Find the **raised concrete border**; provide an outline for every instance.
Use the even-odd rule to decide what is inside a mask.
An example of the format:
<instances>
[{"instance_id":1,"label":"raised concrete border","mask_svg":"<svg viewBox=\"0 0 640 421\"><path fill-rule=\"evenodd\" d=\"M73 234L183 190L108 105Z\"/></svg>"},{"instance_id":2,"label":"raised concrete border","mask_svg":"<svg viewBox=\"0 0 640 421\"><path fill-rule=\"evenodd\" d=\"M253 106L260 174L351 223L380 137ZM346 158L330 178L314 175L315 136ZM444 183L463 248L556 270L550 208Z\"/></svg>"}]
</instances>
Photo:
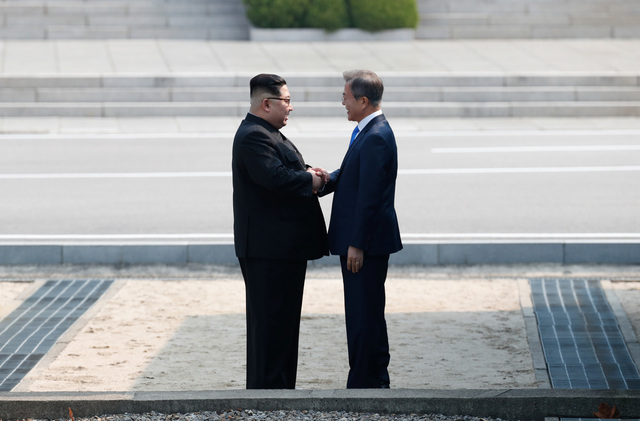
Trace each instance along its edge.
<instances>
[{"instance_id":1,"label":"raised concrete border","mask_svg":"<svg viewBox=\"0 0 640 421\"><path fill-rule=\"evenodd\" d=\"M531 295L531 290L529 280L523 278L518 280L518 289L523 318L525 323L525 328L536 380L540 389L551 389L551 382L539 334L536 315L533 309L533 303ZM626 313L622 315L626 318Z\"/></svg>"},{"instance_id":2,"label":"raised concrete border","mask_svg":"<svg viewBox=\"0 0 640 421\"><path fill-rule=\"evenodd\" d=\"M554 242L535 243L525 242L483 242L411 243L405 244L403 252L392 255L389 263L397 265L463 265L544 263L567 264L640 264L640 242L621 242L594 243ZM126 244L84 244L80 243L44 244L0 244L0 265L87 264L185 264L190 263L213 264L237 264L233 244L229 243L213 244L194 244L183 242L182 243ZM336 256L329 256L313 262L314 266L326 266L339 264Z\"/></svg>"},{"instance_id":3,"label":"raised concrete border","mask_svg":"<svg viewBox=\"0 0 640 421\"><path fill-rule=\"evenodd\" d=\"M637 368L640 367L640 343L634 331L630 320L611 285L611 280L603 279L600 282L608 303L616 317L619 327L625 341L625 344Z\"/></svg>"},{"instance_id":4,"label":"raised concrete border","mask_svg":"<svg viewBox=\"0 0 640 421\"><path fill-rule=\"evenodd\" d=\"M370 32L353 28L345 28L330 32L323 29L307 28L278 28L274 29L250 27L249 32L249 40L259 42L322 42L353 41L411 41L415 39L416 34L416 30L411 28L405 28Z\"/></svg>"},{"instance_id":5,"label":"raised concrete border","mask_svg":"<svg viewBox=\"0 0 640 421\"><path fill-rule=\"evenodd\" d=\"M58 393L14 393L8 392L0 394L0 419L53 419L68 418L70 408L75 417L89 417L106 414L158 412L163 413L183 413L203 411L219 411L233 409L345 411L369 413L438 413L446 415L472 415L516 420L543 420L547 417L574 417L591 418L601 402L607 402L616 406L625 417L640 418L640 391L515 389L507 390L432 390L392 389L388 390L311 390L307 391L263 390L200 391L188 392Z\"/></svg>"}]
</instances>

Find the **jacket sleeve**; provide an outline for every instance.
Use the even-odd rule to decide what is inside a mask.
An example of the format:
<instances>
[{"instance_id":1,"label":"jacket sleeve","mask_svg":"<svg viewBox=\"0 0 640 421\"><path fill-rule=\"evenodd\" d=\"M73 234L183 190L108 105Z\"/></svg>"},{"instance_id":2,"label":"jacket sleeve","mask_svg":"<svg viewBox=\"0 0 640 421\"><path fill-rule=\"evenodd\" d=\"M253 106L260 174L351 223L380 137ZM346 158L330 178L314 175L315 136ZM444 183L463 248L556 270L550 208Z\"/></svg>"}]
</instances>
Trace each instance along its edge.
<instances>
[{"instance_id":1,"label":"jacket sleeve","mask_svg":"<svg viewBox=\"0 0 640 421\"><path fill-rule=\"evenodd\" d=\"M338 169L330 173L330 177L328 182L321 191L318 192L318 196L321 197L325 196L334 192L336 187L337 181L338 178L340 173L340 169Z\"/></svg>"}]
</instances>

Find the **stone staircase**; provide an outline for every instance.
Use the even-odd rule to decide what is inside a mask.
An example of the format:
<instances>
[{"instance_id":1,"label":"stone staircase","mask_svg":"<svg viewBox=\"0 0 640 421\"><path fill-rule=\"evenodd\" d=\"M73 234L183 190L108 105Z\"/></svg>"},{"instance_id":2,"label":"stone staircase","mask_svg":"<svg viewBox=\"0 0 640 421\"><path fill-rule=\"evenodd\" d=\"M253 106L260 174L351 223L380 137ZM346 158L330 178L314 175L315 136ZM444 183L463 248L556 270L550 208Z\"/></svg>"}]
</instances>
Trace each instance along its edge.
<instances>
[{"instance_id":1,"label":"stone staircase","mask_svg":"<svg viewBox=\"0 0 640 421\"><path fill-rule=\"evenodd\" d=\"M535 76L524 74L517 76L492 75L442 76L428 74L408 75L385 75L385 112L392 116L419 117L633 116L640 116L640 76L636 74L625 76L597 75L584 76L556 75ZM111 117L162 116L243 116L247 110L247 78L233 74L213 76L189 76L159 77L152 74L146 76L50 76L0 76L0 116L72 116ZM249 24L245 16L242 0L0 0L0 39L149 39L248 40ZM595 38L640 37L640 2L625 0L418 0L421 22L416 37L425 39L590 37ZM341 78L314 74L286 76L292 91L296 116L345 116L340 102Z\"/></svg>"},{"instance_id":2,"label":"stone staircase","mask_svg":"<svg viewBox=\"0 0 640 421\"><path fill-rule=\"evenodd\" d=\"M0 39L194 39L245 40L249 39L249 23L245 15L244 7L241 0L27 0L1 0L0 5Z\"/></svg>"},{"instance_id":3,"label":"stone staircase","mask_svg":"<svg viewBox=\"0 0 640 421\"><path fill-rule=\"evenodd\" d=\"M387 115L397 117L579 117L597 116L604 117L640 116L640 78L633 76L505 76L501 75L489 76L382 75L385 81L384 111ZM106 76L102 77L5 77L0 79L0 116L142 117L150 116L244 116L248 109L248 78L230 74L214 76L170 77L137 76L133 77ZM286 75L291 90L295 116L345 116L340 100L342 81L341 77L314 75Z\"/></svg>"},{"instance_id":4,"label":"stone staircase","mask_svg":"<svg viewBox=\"0 0 640 421\"><path fill-rule=\"evenodd\" d=\"M242 0L0 0L0 39L139 39L144 38L242 40L249 40L249 23L245 15ZM633 0L417 0L421 19L416 35L417 39L468 39L515 38L519 39L560 38L640 38L640 2Z\"/></svg>"},{"instance_id":5,"label":"stone staircase","mask_svg":"<svg viewBox=\"0 0 640 421\"><path fill-rule=\"evenodd\" d=\"M485 39L502 38L507 39L596 38L640 38L640 2L625 0L418 0L420 23L416 35L417 39Z\"/></svg>"}]
</instances>

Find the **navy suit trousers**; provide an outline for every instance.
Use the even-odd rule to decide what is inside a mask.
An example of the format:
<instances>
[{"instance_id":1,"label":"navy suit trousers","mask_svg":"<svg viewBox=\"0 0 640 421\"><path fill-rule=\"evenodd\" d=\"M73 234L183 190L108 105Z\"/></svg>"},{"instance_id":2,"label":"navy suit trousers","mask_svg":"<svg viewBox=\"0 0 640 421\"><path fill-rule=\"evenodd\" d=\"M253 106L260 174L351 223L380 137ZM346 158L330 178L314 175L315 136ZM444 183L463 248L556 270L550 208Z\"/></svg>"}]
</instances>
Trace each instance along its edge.
<instances>
[{"instance_id":1,"label":"navy suit trousers","mask_svg":"<svg viewBox=\"0 0 640 421\"><path fill-rule=\"evenodd\" d=\"M385 282L387 274L389 255L377 256L370 256L365 254L362 269L354 274L346 268L346 256L341 256L341 262L344 287L346 324L349 362L350 368L347 383L347 388L379 388L390 383L388 368L390 359L387 328L384 314L385 304Z\"/></svg>"}]
</instances>

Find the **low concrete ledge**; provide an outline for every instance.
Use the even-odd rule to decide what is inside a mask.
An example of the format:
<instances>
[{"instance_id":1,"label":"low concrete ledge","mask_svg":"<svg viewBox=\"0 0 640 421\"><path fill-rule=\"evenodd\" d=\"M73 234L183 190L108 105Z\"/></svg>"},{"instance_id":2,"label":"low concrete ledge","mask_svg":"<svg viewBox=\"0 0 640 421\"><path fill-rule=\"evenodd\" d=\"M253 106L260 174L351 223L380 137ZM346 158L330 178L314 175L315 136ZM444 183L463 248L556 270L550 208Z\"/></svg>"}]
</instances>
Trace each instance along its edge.
<instances>
[{"instance_id":1,"label":"low concrete ledge","mask_svg":"<svg viewBox=\"0 0 640 421\"><path fill-rule=\"evenodd\" d=\"M260 42L303 42L364 41L411 41L415 39L416 30L409 28L396 29L373 32L369 32L353 28L340 29L332 32L328 32L322 29L308 28L261 28L251 27L249 33L251 41Z\"/></svg>"},{"instance_id":2,"label":"low concrete ledge","mask_svg":"<svg viewBox=\"0 0 640 421\"><path fill-rule=\"evenodd\" d=\"M407 243L402 251L391 256L390 263L396 265L427 265L527 264L540 263L567 264L640 264L640 242L608 242L450 242ZM237 264L233 244L194 244L184 243L123 244L0 244L0 265L100 264L186 264L190 263L211 264ZM310 265L321 267L339 265L337 256L329 256L310 262Z\"/></svg>"},{"instance_id":3,"label":"low concrete ledge","mask_svg":"<svg viewBox=\"0 0 640 421\"><path fill-rule=\"evenodd\" d=\"M601 401L617 406L624 418L640 418L640 391L520 389L504 390L434 390L392 389L388 390L326 390L296 391L274 390L245 390L176 392L99 393L16 393L6 392L0 394L0 419L13 419L44 418L51 419L68 418L70 407L75 417L91 417L105 414L158 412L163 413L184 413L202 411L220 411L232 409L344 411L368 413L411 413L482 416L514 420L543 420L547 417L557 417L592 418Z\"/></svg>"}]
</instances>

